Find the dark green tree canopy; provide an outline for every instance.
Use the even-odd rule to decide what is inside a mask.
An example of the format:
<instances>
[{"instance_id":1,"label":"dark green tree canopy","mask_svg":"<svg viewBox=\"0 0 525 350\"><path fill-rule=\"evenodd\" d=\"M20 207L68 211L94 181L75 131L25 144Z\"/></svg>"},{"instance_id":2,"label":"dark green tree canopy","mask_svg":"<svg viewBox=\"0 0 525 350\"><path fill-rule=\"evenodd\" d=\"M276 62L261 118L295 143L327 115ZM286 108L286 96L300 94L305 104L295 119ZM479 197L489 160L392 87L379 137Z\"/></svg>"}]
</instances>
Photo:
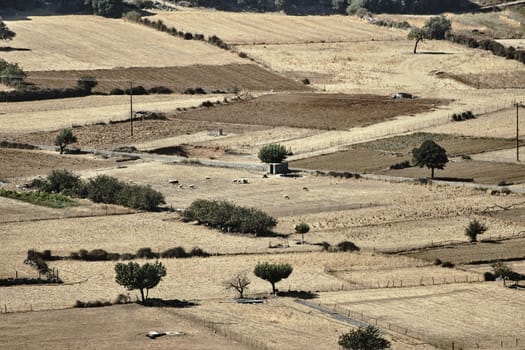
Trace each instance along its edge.
<instances>
[{"instance_id":1,"label":"dark green tree canopy","mask_svg":"<svg viewBox=\"0 0 525 350\"><path fill-rule=\"evenodd\" d=\"M0 40L12 40L16 35L16 33L10 30L4 22L0 20Z\"/></svg>"},{"instance_id":2,"label":"dark green tree canopy","mask_svg":"<svg viewBox=\"0 0 525 350\"><path fill-rule=\"evenodd\" d=\"M288 153L285 146L278 144L270 144L262 147L261 148L258 153L258 157L262 162L267 163L279 163L286 159Z\"/></svg>"},{"instance_id":3,"label":"dark green tree canopy","mask_svg":"<svg viewBox=\"0 0 525 350\"><path fill-rule=\"evenodd\" d=\"M416 41L413 52L416 53L418 43L426 39L430 39L441 40L445 39L445 34L451 30L451 21L444 16L436 16L430 18L425 24L422 28L414 28L408 33L408 38Z\"/></svg>"},{"instance_id":4,"label":"dark green tree canopy","mask_svg":"<svg viewBox=\"0 0 525 350\"><path fill-rule=\"evenodd\" d=\"M338 344L345 349L356 350L379 350L383 349L390 348L390 342L382 337L377 328L373 326L369 326L367 327L361 327L357 330L353 330L348 333L341 335L339 339Z\"/></svg>"},{"instance_id":5,"label":"dark green tree canopy","mask_svg":"<svg viewBox=\"0 0 525 350\"><path fill-rule=\"evenodd\" d=\"M477 235L482 234L487 231L488 228L482 223L476 219L475 219L471 221L470 221L469 225L465 228L465 235L469 238L471 242L476 242L477 240Z\"/></svg>"},{"instance_id":6,"label":"dark green tree canopy","mask_svg":"<svg viewBox=\"0 0 525 350\"><path fill-rule=\"evenodd\" d=\"M72 129L66 128L67 129L62 129L56 137L55 140L55 145L59 147L61 155L64 151L65 147L69 144L77 142L77 137L73 134Z\"/></svg>"},{"instance_id":7,"label":"dark green tree canopy","mask_svg":"<svg viewBox=\"0 0 525 350\"><path fill-rule=\"evenodd\" d=\"M95 77L91 76L84 76L77 80L77 85L80 89L85 90L85 91L90 93L92 89L98 85L98 83Z\"/></svg>"},{"instance_id":8,"label":"dark green tree canopy","mask_svg":"<svg viewBox=\"0 0 525 350\"><path fill-rule=\"evenodd\" d=\"M262 263L258 263L254 269L254 274L258 277L267 281L271 283L272 287L272 293L275 294L276 292L275 284L281 280L287 278L292 273L293 269L290 264L284 263L273 264L266 262Z\"/></svg>"},{"instance_id":9,"label":"dark green tree canopy","mask_svg":"<svg viewBox=\"0 0 525 350\"><path fill-rule=\"evenodd\" d=\"M448 161L446 150L431 140L425 140L419 148L415 148L412 150L413 158L414 165L421 167L426 167L431 169L431 177L434 178L434 169L443 169Z\"/></svg>"},{"instance_id":10,"label":"dark green tree canopy","mask_svg":"<svg viewBox=\"0 0 525 350\"><path fill-rule=\"evenodd\" d=\"M166 277L166 269L163 264L159 262L151 263L146 263L142 266L135 262L129 262L128 264L118 263L115 266L116 277L115 281L129 290L140 289L141 297L143 303L148 299L149 290L157 286L162 279L162 277ZM146 293L143 293L145 289Z\"/></svg>"},{"instance_id":11,"label":"dark green tree canopy","mask_svg":"<svg viewBox=\"0 0 525 350\"><path fill-rule=\"evenodd\" d=\"M122 1L123 0L91 0L92 7L93 9L93 13L96 15L113 18L117 18L122 16L123 11L124 7Z\"/></svg>"}]
</instances>

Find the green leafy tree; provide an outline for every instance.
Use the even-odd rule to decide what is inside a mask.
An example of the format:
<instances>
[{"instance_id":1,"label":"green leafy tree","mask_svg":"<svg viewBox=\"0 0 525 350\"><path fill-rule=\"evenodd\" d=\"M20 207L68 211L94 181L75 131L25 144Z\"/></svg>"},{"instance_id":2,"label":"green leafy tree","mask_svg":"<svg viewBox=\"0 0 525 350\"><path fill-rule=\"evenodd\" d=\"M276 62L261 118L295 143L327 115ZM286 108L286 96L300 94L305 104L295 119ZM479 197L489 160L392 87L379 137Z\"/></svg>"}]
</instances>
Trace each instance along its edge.
<instances>
[{"instance_id":1,"label":"green leafy tree","mask_svg":"<svg viewBox=\"0 0 525 350\"><path fill-rule=\"evenodd\" d=\"M434 169L443 169L448 161L446 150L431 140L425 140L419 148L414 148L412 151L413 157L413 161L416 166L422 167L424 166L431 169L431 178L434 178Z\"/></svg>"},{"instance_id":2,"label":"green leafy tree","mask_svg":"<svg viewBox=\"0 0 525 350\"><path fill-rule=\"evenodd\" d=\"M123 10L124 6L123 5L122 0L91 0L93 11L95 15L113 18L121 17Z\"/></svg>"},{"instance_id":3,"label":"green leafy tree","mask_svg":"<svg viewBox=\"0 0 525 350\"><path fill-rule=\"evenodd\" d=\"M422 28L414 28L409 32L408 37L410 39L415 40L415 44L413 52L415 54L417 51L417 47L419 43L425 39L443 40L447 32L451 31L451 21L444 16L436 16L430 18L425 24Z\"/></svg>"},{"instance_id":4,"label":"green leafy tree","mask_svg":"<svg viewBox=\"0 0 525 350\"><path fill-rule=\"evenodd\" d=\"M59 193L70 196L73 195L81 197L85 197L86 196L84 183L79 176L74 174L67 170L63 170L55 169L47 176L46 180L41 182L40 189L45 192L52 193Z\"/></svg>"},{"instance_id":5,"label":"green leafy tree","mask_svg":"<svg viewBox=\"0 0 525 350\"><path fill-rule=\"evenodd\" d=\"M55 140L55 145L59 147L60 150L60 154L63 154L65 147L69 144L77 142L77 138L73 133L71 129L67 128L66 129L62 129L56 137Z\"/></svg>"},{"instance_id":6,"label":"green leafy tree","mask_svg":"<svg viewBox=\"0 0 525 350\"><path fill-rule=\"evenodd\" d=\"M477 240L477 236L486 232L488 228L482 223L480 222L476 219L475 219L471 221L465 229L465 235L470 238L470 242L476 242Z\"/></svg>"},{"instance_id":7,"label":"green leafy tree","mask_svg":"<svg viewBox=\"0 0 525 350\"><path fill-rule=\"evenodd\" d=\"M235 290L239 294L239 298L243 298L244 297L244 293L248 288L248 287L251 283L250 279L247 277L246 273L242 272L238 272L240 273L235 274L232 278L224 282L224 286L226 290Z\"/></svg>"},{"instance_id":8,"label":"green leafy tree","mask_svg":"<svg viewBox=\"0 0 525 350\"><path fill-rule=\"evenodd\" d=\"M115 280L118 284L123 286L130 290L138 289L140 291L142 303L144 303L148 298L149 290L157 286L162 279L162 277L166 277L166 269L163 264L159 262L151 263L146 263L142 266L135 262L129 262L128 264L118 263L115 266L116 277Z\"/></svg>"},{"instance_id":9,"label":"green leafy tree","mask_svg":"<svg viewBox=\"0 0 525 350\"><path fill-rule=\"evenodd\" d=\"M16 35L16 33L10 30L4 22L0 20L0 40L6 40L4 41L12 40Z\"/></svg>"},{"instance_id":10,"label":"green leafy tree","mask_svg":"<svg viewBox=\"0 0 525 350\"><path fill-rule=\"evenodd\" d=\"M303 222L304 223L297 224L295 227L295 231L296 233L300 233L302 238L301 239L301 244L304 244L304 234L310 231L310 226L307 224Z\"/></svg>"},{"instance_id":11,"label":"green leafy tree","mask_svg":"<svg viewBox=\"0 0 525 350\"><path fill-rule=\"evenodd\" d=\"M511 279L514 277L515 273L508 265L501 261L496 262L490 265L493 269L495 277L501 277L503 280L505 285L506 281L506 280Z\"/></svg>"},{"instance_id":12,"label":"green leafy tree","mask_svg":"<svg viewBox=\"0 0 525 350\"><path fill-rule=\"evenodd\" d=\"M339 339L338 344L345 349L356 350L379 350L383 349L390 348L390 342L382 337L377 328L373 326L368 326L366 327L361 327L356 330L353 330L348 333L341 335Z\"/></svg>"},{"instance_id":13,"label":"green leafy tree","mask_svg":"<svg viewBox=\"0 0 525 350\"><path fill-rule=\"evenodd\" d=\"M0 58L0 82L9 86L18 87L21 85L26 77L26 73L22 70L18 64L14 63L10 63Z\"/></svg>"},{"instance_id":14,"label":"green leafy tree","mask_svg":"<svg viewBox=\"0 0 525 350\"><path fill-rule=\"evenodd\" d=\"M261 148L258 153L258 157L262 162L267 163L279 163L286 159L288 153L284 145L276 144L270 144L262 147Z\"/></svg>"},{"instance_id":15,"label":"green leafy tree","mask_svg":"<svg viewBox=\"0 0 525 350\"><path fill-rule=\"evenodd\" d=\"M275 284L283 279L286 279L292 273L293 269L290 264L284 263L273 264L266 262L262 263L258 263L254 269L254 274L258 277L267 281L271 283L272 287L272 293L275 294L276 292Z\"/></svg>"}]
</instances>

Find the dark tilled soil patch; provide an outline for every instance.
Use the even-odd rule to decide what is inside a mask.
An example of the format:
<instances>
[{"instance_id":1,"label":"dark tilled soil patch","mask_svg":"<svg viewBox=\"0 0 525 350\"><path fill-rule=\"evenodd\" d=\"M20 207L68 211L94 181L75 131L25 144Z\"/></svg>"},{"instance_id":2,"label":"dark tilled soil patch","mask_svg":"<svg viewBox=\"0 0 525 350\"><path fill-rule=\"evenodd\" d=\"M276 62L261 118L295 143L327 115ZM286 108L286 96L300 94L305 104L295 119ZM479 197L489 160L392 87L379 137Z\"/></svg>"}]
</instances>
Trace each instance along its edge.
<instances>
[{"instance_id":1,"label":"dark tilled soil patch","mask_svg":"<svg viewBox=\"0 0 525 350\"><path fill-rule=\"evenodd\" d=\"M311 90L303 84L278 75L253 64L228 64L230 65L212 66L198 65L182 67L141 67L89 70L41 71L28 72L27 82L42 88L66 88L76 86L76 81L82 76L93 76L99 81L93 92L108 93L114 88L129 89L129 81L133 81L135 87L140 85L147 89L157 86L165 86L177 93L183 93L186 89L200 87L209 92L214 90L229 91L244 90L255 91L306 91Z\"/></svg>"},{"instance_id":2,"label":"dark tilled soil patch","mask_svg":"<svg viewBox=\"0 0 525 350\"><path fill-rule=\"evenodd\" d=\"M293 93L291 94L265 95L258 98L238 103L218 106L210 109L199 109L179 116L179 118L184 119L230 123L237 123L257 125L299 127L331 130L338 129L347 129L360 126L370 125L402 115L410 115L425 112L447 103L445 100L429 99L412 99L394 100L386 96L333 94Z\"/></svg>"}]
</instances>

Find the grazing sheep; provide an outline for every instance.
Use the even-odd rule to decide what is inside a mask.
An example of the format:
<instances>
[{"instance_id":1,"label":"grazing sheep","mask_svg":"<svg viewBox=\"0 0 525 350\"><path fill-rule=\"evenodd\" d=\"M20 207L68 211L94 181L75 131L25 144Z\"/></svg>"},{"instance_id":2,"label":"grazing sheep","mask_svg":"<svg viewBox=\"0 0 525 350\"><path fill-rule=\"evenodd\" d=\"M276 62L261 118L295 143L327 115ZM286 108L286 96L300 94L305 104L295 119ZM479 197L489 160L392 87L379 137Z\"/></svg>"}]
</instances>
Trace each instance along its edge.
<instances>
[{"instance_id":1,"label":"grazing sheep","mask_svg":"<svg viewBox=\"0 0 525 350\"><path fill-rule=\"evenodd\" d=\"M210 176L206 176L205 178L206 180L210 180L212 178Z\"/></svg>"},{"instance_id":2,"label":"grazing sheep","mask_svg":"<svg viewBox=\"0 0 525 350\"><path fill-rule=\"evenodd\" d=\"M283 198L285 199L289 199L291 198L287 195L283 195Z\"/></svg>"},{"instance_id":3,"label":"grazing sheep","mask_svg":"<svg viewBox=\"0 0 525 350\"><path fill-rule=\"evenodd\" d=\"M305 191L309 191L308 187L303 187L304 192Z\"/></svg>"},{"instance_id":4,"label":"grazing sheep","mask_svg":"<svg viewBox=\"0 0 525 350\"><path fill-rule=\"evenodd\" d=\"M183 189L185 187L181 184L179 185L178 186L179 189Z\"/></svg>"},{"instance_id":5,"label":"grazing sheep","mask_svg":"<svg viewBox=\"0 0 525 350\"><path fill-rule=\"evenodd\" d=\"M176 179L172 179L167 181L169 182L167 183L172 184L179 184L179 181Z\"/></svg>"},{"instance_id":6,"label":"grazing sheep","mask_svg":"<svg viewBox=\"0 0 525 350\"><path fill-rule=\"evenodd\" d=\"M194 184L191 184L187 186L191 189L195 189L195 188Z\"/></svg>"}]
</instances>

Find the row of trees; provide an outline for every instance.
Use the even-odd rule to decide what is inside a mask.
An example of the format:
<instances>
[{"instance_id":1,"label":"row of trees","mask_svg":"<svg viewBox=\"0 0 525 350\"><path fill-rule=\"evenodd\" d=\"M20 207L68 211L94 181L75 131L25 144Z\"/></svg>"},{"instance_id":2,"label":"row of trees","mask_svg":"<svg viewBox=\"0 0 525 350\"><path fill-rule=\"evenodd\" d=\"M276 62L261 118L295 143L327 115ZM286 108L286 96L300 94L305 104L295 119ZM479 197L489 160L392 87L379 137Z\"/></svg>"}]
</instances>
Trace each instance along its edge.
<instances>
[{"instance_id":1,"label":"row of trees","mask_svg":"<svg viewBox=\"0 0 525 350\"><path fill-rule=\"evenodd\" d=\"M360 8L364 8L375 13L389 13L422 14L436 14L446 12L473 10L478 6L469 0L351 0L349 4L348 11L350 13L356 12Z\"/></svg>"}]
</instances>

